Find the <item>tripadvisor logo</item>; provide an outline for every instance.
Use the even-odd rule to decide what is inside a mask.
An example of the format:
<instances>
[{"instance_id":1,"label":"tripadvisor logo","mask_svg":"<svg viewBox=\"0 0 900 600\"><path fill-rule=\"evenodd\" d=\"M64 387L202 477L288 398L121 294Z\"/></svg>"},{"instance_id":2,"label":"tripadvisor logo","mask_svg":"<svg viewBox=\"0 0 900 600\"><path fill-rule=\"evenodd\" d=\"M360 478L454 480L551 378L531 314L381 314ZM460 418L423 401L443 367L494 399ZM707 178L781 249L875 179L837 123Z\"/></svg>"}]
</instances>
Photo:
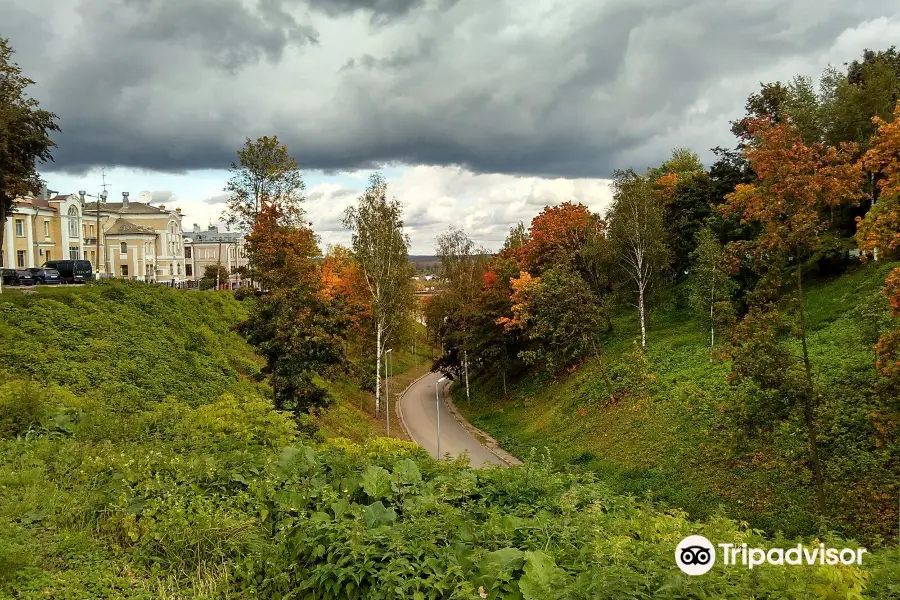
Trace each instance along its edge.
<instances>
[{"instance_id":1,"label":"tripadvisor logo","mask_svg":"<svg viewBox=\"0 0 900 600\"><path fill-rule=\"evenodd\" d=\"M862 554L867 552L866 548L846 549L827 548L821 543L810 548L799 545L787 549L781 548L772 548L768 550L750 547L746 544L739 545L728 543L712 544L705 536L691 535L682 540L678 545L675 552L676 563L683 572L690 575L701 575L707 573L716 562L716 545L721 551L723 565L731 567L739 564L750 569L764 564L777 565L862 565Z\"/></svg>"},{"instance_id":2,"label":"tripadvisor logo","mask_svg":"<svg viewBox=\"0 0 900 600\"><path fill-rule=\"evenodd\" d=\"M681 570L689 575L701 575L706 573L712 568L715 563L716 555L715 548L711 542L703 536L697 535L691 535L682 540L678 545L675 552L676 562Z\"/></svg>"}]
</instances>

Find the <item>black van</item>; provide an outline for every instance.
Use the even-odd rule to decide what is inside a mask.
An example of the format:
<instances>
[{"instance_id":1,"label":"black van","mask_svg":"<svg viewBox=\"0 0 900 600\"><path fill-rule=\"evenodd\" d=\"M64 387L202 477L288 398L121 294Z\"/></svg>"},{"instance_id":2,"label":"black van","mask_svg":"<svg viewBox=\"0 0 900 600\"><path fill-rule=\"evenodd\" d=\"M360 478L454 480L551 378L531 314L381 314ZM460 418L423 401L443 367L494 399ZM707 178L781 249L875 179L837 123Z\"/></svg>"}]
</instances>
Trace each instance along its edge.
<instances>
[{"instance_id":1,"label":"black van","mask_svg":"<svg viewBox=\"0 0 900 600\"><path fill-rule=\"evenodd\" d=\"M44 263L43 268L51 269L55 269L59 272L60 278L64 283L83 283L93 280L93 271L90 261L84 260L53 260Z\"/></svg>"}]
</instances>

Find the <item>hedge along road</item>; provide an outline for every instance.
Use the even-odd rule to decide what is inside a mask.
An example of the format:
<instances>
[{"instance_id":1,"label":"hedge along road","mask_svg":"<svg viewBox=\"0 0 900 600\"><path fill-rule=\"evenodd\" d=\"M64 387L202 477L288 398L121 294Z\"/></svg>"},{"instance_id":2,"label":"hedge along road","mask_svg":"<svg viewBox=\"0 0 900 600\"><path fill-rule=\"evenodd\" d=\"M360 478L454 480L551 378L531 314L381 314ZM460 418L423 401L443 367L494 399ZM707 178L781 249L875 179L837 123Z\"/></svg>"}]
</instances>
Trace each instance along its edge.
<instances>
[{"instance_id":1,"label":"hedge along road","mask_svg":"<svg viewBox=\"0 0 900 600\"><path fill-rule=\"evenodd\" d=\"M437 458L437 428L435 387L442 374L430 373L410 386L399 400L399 407L403 421L412 439L432 455ZM479 443L457 420L451 413L442 399L440 403L440 450L443 457L456 457L464 452L468 453L471 466L478 467L489 465L506 465L501 459Z\"/></svg>"}]
</instances>

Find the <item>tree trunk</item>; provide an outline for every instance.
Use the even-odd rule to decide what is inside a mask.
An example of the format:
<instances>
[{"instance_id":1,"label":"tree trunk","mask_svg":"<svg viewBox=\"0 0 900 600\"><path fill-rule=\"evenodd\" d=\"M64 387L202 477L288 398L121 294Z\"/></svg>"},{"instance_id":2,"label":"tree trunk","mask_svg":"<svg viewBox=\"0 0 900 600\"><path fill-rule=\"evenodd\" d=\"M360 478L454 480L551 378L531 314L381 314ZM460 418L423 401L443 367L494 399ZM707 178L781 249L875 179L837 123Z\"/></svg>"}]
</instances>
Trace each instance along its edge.
<instances>
[{"instance_id":1,"label":"tree trunk","mask_svg":"<svg viewBox=\"0 0 900 600\"><path fill-rule=\"evenodd\" d=\"M375 398L375 412L376 418L379 417L380 411L381 372L380 368L382 341L382 326L380 322L376 325L376 375Z\"/></svg>"},{"instance_id":2,"label":"tree trunk","mask_svg":"<svg viewBox=\"0 0 900 600\"><path fill-rule=\"evenodd\" d=\"M8 217L4 202L2 198L0 198L0 252L5 252L4 247L5 240L4 238L6 221ZM4 259L2 267L6 269L6 264L11 258L4 255ZM0 294L2 294L3 286L2 277L0 277ZM0 178L0 183L2 183L2 178ZM2 190L2 186L0 186L0 190Z\"/></svg>"},{"instance_id":3,"label":"tree trunk","mask_svg":"<svg viewBox=\"0 0 900 600\"><path fill-rule=\"evenodd\" d=\"M502 374L503 388L504 397L508 397L507 389L506 374L506 370L505 365L502 370Z\"/></svg>"},{"instance_id":4,"label":"tree trunk","mask_svg":"<svg viewBox=\"0 0 900 600\"><path fill-rule=\"evenodd\" d=\"M642 349L646 349L646 330L645 317L644 294L643 286L639 285L639 295L638 308L641 332L641 345Z\"/></svg>"},{"instance_id":5,"label":"tree trunk","mask_svg":"<svg viewBox=\"0 0 900 600\"><path fill-rule=\"evenodd\" d=\"M466 394L466 398L468 402L470 400L469 381L468 364L467 355L467 351L464 351L464 364L465 372Z\"/></svg>"},{"instance_id":6,"label":"tree trunk","mask_svg":"<svg viewBox=\"0 0 900 600\"><path fill-rule=\"evenodd\" d=\"M808 350L805 319L805 303L802 284L802 268L798 263L797 282L800 323L800 334L806 381L807 386L804 405L804 418L808 431L808 441L810 446L811 462L818 508L821 515L826 513L826 501L824 493L824 481L822 465L820 460L817 436L817 426L814 415L815 395Z\"/></svg>"},{"instance_id":7,"label":"tree trunk","mask_svg":"<svg viewBox=\"0 0 900 600\"><path fill-rule=\"evenodd\" d=\"M711 288L710 311L710 351L712 351L714 347L715 339L714 333L715 329L714 313L715 297L715 279L714 279ZM710 362L712 362L712 355L710 352ZM714 276L715 278L715 270L714 272Z\"/></svg>"}]
</instances>

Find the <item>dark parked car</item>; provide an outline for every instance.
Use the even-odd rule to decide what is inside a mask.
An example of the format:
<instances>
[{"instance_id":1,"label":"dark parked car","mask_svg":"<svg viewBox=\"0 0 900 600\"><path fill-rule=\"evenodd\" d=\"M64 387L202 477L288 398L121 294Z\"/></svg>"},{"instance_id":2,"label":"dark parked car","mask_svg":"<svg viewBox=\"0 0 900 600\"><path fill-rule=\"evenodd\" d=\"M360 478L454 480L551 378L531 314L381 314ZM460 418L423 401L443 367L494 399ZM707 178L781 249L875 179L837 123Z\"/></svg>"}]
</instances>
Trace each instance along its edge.
<instances>
[{"instance_id":1,"label":"dark parked car","mask_svg":"<svg viewBox=\"0 0 900 600\"><path fill-rule=\"evenodd\" d=\"M50 268L29 268L28 270L32 275L35 284L58 284L62 283L60 274L57 270Z\"/></svg>"},{"instance_id":2,"label":"dark parked car","mask_svg":"<svg viewBox=\"0 0 900 600\"><path fill-rule=\"evenodd\" d=\"M2 269L2 281L4 285L33 285L34 281L31 272L25 269Z\"/></svg>"},{"instance_id":3,"label":"dark parked car","mask_svg":"<svg viewBox=\"0 0 900 600\"><path fill-rule=\"evenodd\" d=\"M42 267L45 269L53 269L58 271L60 278L63 283L84 283L93 279L93 271L90 261L84 260L56 260L46 262Z\"/></svg>"}]
</instances>

